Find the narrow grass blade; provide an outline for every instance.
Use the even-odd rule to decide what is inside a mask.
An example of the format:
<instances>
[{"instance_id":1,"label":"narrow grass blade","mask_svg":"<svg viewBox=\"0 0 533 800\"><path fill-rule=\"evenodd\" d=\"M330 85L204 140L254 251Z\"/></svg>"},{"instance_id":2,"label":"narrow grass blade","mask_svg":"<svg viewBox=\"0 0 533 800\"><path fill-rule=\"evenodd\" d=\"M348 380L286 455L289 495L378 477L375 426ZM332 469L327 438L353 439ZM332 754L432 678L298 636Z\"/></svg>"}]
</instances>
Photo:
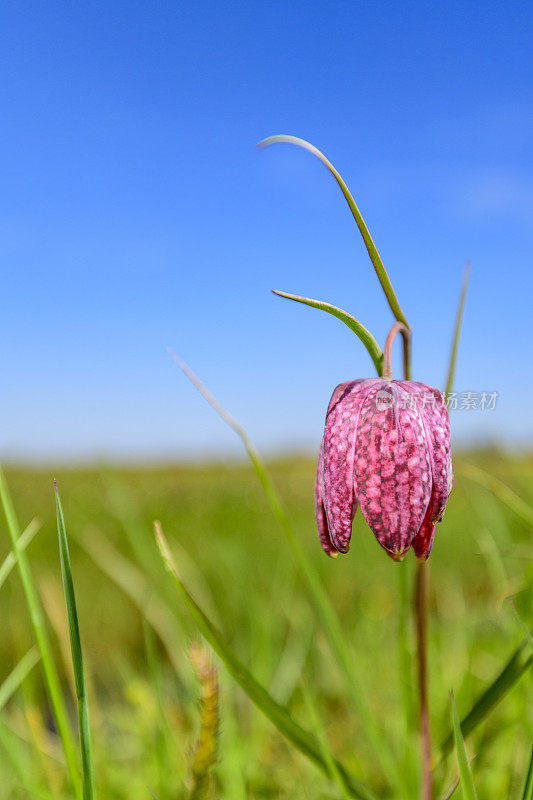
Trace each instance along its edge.
<instances>
[{"instance_id":1,"label":"narrow grass blade","mask_svg":"<svg viewBox=\"0 0 533 800\"><path fill-rule=\"evenodd\" d=\"M450 799L455 793L460 784L459 777L439 799L440 800L450 800Z\"/></svg>"},{"instance_id":2,"label":"narrow grass blade","mask_svg":"<svg viewBox=\"0 0 533 800\"><path fill-rule=\"evenodd\" d=\"M160 525L156 522L154 526L157 543L165 566L173 579L179 594L202 635L221 659L232 676L258 708L293 745L324 772L329 775L329 769L314 738L294 721L285 709L275 701L262 685L258 683L246 667L238 658L224 638L198 605L180 578ZM372 796L369 791L345 771L339 763L338 767L351 797L367 800L371 800Z\"/></svg>"},{"instance_id":3,"label":"narrow grass blade","mask_svg":"<svg viewBox=\"0 0 533 800\"><path fill-rule=\"evenodd\" d=\"M182 644L176 633L176 626L173 617L155 593L141 570L113 547L98 530L92 528L89 536L75 538L99 569L126 595L155 632L166 649L170 661L176 673L181 676L182 666L179 654Z\"/></svg>"},{"instance_id":4,"label":"narrow grass blade","mask_svg":"<svg viewBox=\"0 0 533 800\"><path fill-rule=\"evenodd\" d=\"M488 473L476 465L463 463L460 468L461 474L489 491L518 516L527 524L533 526L533 507L524 500L502 481Z\"/></svg>"},{"instance_id":5,"label":"narrow grass blade","mask_svg":"<svg viewBox=\"0 0 533 800\"><path fill-rule=\"evenodd\" d=\"M533 633L529 630L517 611L512 598L510 598L509 603L510 608L517 623L521 629L524 634L526 639L529 643L531 651L533 652Z\"/></svg>"},{"instance_id":6,"label":"narrow grass blade","mask_svg":"<svg viewBox=\"0 0 533 800\"><path fill-rule=\"evenodd\" d=\"M272 292L281 297L301 303L317 309L325 311L345 323L350 330L359 338L369 354L374 364L378 376L382 375L383 356L382 352L377 342L370 332L353 316L341 309L328 303L275 290Z\"/></svg>"},{"instance_id":7,"label":"narrow grass blade","mask_svg":"<svg viewBox=\"0 0 533 800\"><path fill-rule=\"evenodd\" d=\"M455 320L446 381L444 395L446 398L452 389L455 372L457 357L458 346L463 316L466 293L468 282L470 267L470 262L466 262L462 285Z\"/></svg>"},{"instance_id":8,"label":"narrow grass blade","mask_svg":"<svg viewBox=\"0 0 533 800\"><path fill-rule=\"evenodd\" d=\"M460 724L454 697L452 691L451 696L452 724L454 732L454 739L459 771L459 778L464 800L478 800L478 798L466 752Z\"/></svg>"},{"instance_id":9,"label":"narrow grass blade","mask_svg":"<svg viewBox=\"0 0 533 800\"><path fill-rule=\"evenodd\" d=\"M439 800L449 800L453 796L460 785L460 779L461 778L457 777L450 787L446 790L444 794L440 796ZM469 762L470 766L476 757L475 755L470 758Z\"/></svg>"},{"instance_id":10,"label":"narrow grass blade","mask_svg":"<svg viewBox=\"0 0 533 800\"><path fill-rule=\"evenodd\" d=\"M169 349L169 353L191 382L225 423L237 434L243 445L266 496L269 506L285 537L302 574L308 594L326 637L331 651L339 668L343 673L352 703L360 719L374 752L375 757L388 781L395 789L398 795L406 794L403 785L403 776L398 769L388 743L379 728L364 699L357 663L354 659L348 647L337 616L318 576L310 560L300 544L276 490L260 457L244 429L234 419L216 400L185 363L181 360Z\"/></svg>"},{"instance_id":11,"label":"narrow grass blade","mask_svg":"<svg viewBox=\"0 0 533 800\"><path fill-rule=\"evenodd\" d=\"M19 550L25 550L31 542L40 528L40 523L35 517L22 533L18 541ZM0 589L15 566L16 566L16 559L14 554L11 550L6 557L0 567Z\"/></svg>"},{"instance_id":12,"label":"narrow grass blade","mask_svg":"<svg viewBox=\"0 0 533 800\"><path fill-rule=\"evenodd\" d=\"M20 796L36 800L41 797L45 800L58 800L49 791L41 789L36 783L25 751L21 746L20 737L0 719L0 747L4 750L2 761L2 790L5 797L6 788L6 762L10 764L19 784L18 789L24 789L24 794L18 792L9 794L9 797Z\"/></svg>"},{"instance_id":13,"label":"narrow grass blade","mask_svg":"<svg viewBox=\"0 0 533 800\"><path fill-rule=\"evenodd\" d=\"M529 642L525 639L511 657L497 677L481 695L461 722L461 730L464 738L468 737L512 688L523 674L530 668L533 662L533 656L530 651ZM443 758L451 751L453 744L453 730L441 744L441 757Z\"/></svg>"},{"instance_id":14,"label":"narrow grass blade","mask_svg":"<svg viewBox=\"0 0 533 800\"><path fill-rule=\"evenodd\" d=\"M20 529L3 471L0 467L0 499L5 515L13 553L18 568L34 634L41 658L45 684L53 716L64 752L70 780L77 796L81 798L81 790L73 740L54 662L43 615L37 592L25 551L19 547Z\"/></svg>"},{"instance_id":15,"label":"narrow grass blade","mask_svg":"<svg viewBox=\"0 0 533 800\"><path fill-rule=\"evenodd\" d=\"M60 561L62 577L68 621L76 694L78 706L78 717L83 783L83 794L84 800L95 800L91 742L86 688L81 641L68 544L61 503L56 483L54 481Z\"/></svg>"},{"instance_id":16,"label":"narrow grass blade","mask_svg":"<svg viewBox=\"0 0 533 800\"><path fill-rule=\"evenodd\" d=\"M314 699L307 688L305 682L301 682L301 687L308 712L311 718L312 726L320 748L324 761L328 765L329 771L329 777L333 780L337 787L341 796L348 800L351 796L346 787L329 747L326 736Z\"/></svg>"},{"instance_id":17,"label":"narrow grass blade","mask_svg":"<svg viewBox=\"0 0 533 800\"><path fill-rule=\"evenodd\" d=\"M369 256L393 314L398 321L408 324L399 304L387 273L360 212L345 182L332 164L318 149L308 142L298 137L287 135L275 135L260 141L257 146L259 150L276 143L289 143L300 147L315 155L327 168L337 183L348 205L360 232Z\"/></svg>"},{"instance_id":18,"label":"narrow grass blade","mask_svg":"<svg viewBox=\"0 0 533 800\"><path fill-rule=\"evenodd\" d=\"M41 659L38 650L34 645L22 658L13 669L0 686L0 711L16 692L26 677L37 663Z\"/></svg>"},{"instance_id":19,"label":"narrow grass blade","mask_svg":"<svg viewBox=\"0 0 533 800\"><path fill-rule=\"evenodd\" d=\"M522 800L533 800L533 745L532 747L527 772L525 777L524 782L523 790L520 796Z\"/></svg>"}]
</instances>

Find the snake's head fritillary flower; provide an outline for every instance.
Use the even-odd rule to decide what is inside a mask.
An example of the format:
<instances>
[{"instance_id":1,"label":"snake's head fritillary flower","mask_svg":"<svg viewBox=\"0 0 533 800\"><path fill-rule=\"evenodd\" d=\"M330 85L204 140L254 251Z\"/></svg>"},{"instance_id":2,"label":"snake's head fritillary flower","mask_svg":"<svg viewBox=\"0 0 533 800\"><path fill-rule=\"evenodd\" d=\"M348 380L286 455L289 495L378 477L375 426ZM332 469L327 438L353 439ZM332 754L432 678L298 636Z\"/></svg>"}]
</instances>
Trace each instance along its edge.
<instances>
[{"instance_id":1,"label":"snake's head fritillary flower","mask_svg":"<svg viewBox=\"0 0 533 800\"><path fill-rule=\"evenodd\" d=\"M442 519L453 480L450 452L448 415L442 393L422 383L378 378L348 381L336 387L330 400L318 462L315 490L315 511L320 540L325 551L332 556L348 552L354 515L358 506L381 546L396 560L401 560L412 545L417 558L428 558L433 543L435 523Z\"/></svg>"}]
</instances>

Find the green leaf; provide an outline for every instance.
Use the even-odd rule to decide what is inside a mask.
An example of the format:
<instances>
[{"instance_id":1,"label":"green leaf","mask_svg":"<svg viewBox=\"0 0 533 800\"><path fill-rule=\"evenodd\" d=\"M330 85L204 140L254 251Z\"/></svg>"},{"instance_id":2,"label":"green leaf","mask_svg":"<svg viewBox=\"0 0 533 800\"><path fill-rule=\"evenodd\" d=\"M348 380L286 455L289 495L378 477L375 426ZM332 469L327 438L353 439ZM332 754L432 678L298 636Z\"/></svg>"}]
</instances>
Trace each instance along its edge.
<instances>
[{"instance_id":1,"label":"green leaf","mask_svg":"<svg viewBox=\"0 0 533 800\"><path fill-rule=\"evenodd\" d=\"M315 735L317 739L324 761L328 766L330 778L334 781L342 797L348 800L351 796L347 789L336 763L335 759L330 750L324 729L315 701L308 688L305 679L301 684L301 688L304 698L312 723Z\"/></svg>"},{"instance_id":2,"label":"green leaf","mask_svg":"<svg viewBox=\"0 0 533 800\"><path fill-rule=\"evenodd\" d=\"M275 701L262 685L258 683L246 667L238 658L224 638L198 605L179 576L167 543L159 523L155 522L154 527L157 542L165 567L170 574L183 601L200 632L224 663L230 674L255 704L285 737L303 754L320 768L325 774L329 776L329 767L314 737L298 725L281 705ZM374 800L371 792L348 773L338 762L337 767L347 790L351 797L363 800Z\"/></svg>"},{"instance_id":3,"label":"green leaf","mask_svg":"<svg viewBox=\"0 0 533 800\"><path fill-rule=\"evenodd\" d=\"M452 691L451 696L452 722L456 754L458 763L460 783L464 800L478 800L477 794L473 780L473 777L467 757L460 724L454 697Z\"/></svg>"},{"instance_id":4,"label":"green leaf","mask_svg":"<svg viewBox=\"0 0 533 800\"><path fill-rule=\"evenodd\" d=\"M533 745L532 747L528 767L524 781L523 790L521 794L521 800L533 800Z\"/></svg>"},{"instance_id":5,"label":"green leaf","mask_svg":"<svg viewBox=\"0 0 533 800\"><path fill-rule=\"evenodd\" d=\"M361 214L345 182L332 164L318 149L308 142L300 138L288 135L276 135L267 138L258 143L257 147L261 149L276 143L289 143L300 147L315 155L328 169L337 183L348 205L363 239L366 248L390 307L395 318L408 326L407 321L400 307L389 278Z\"/></svg>"},{"instance_id":6,"label":"green leaf","mask_svg":"<svg viewBox=\"0 0 533 800\"><path fill-rule=\"evenodd\" d=\"M83 794L84 800L94 800L94 789L91 741L90 734L88 708L81 641L69 552L68 544L62 508L57 486L54 480L61 571L67 614L73 666L75 685L78 707L78 718L83 781Z\"/></svg>"},{"instance_id":7,"label":"green leaf","mask_svg":"<svg viewBox=\"0 0 533 800\"><path fill-rule=\"evenodd\" d=\"M34 646L26 653L5 679L0 687L0 711L15 693L26 677L38 662L40 658L38 649Z\"/></svg>"},{"instance_id":8,"label":"green leaf","mask_svg":"<svg viewBox=\"0 0 533 800\"><path fill-rule=\"evenodd\" d=\"M127 596L156 633L167 652L169 660L177 674L183 679L182 666L179 649L182 638L177 634L175 620L170 612L141 570L120 552L96 529L92 528L89 535L75 537L78 543L86 552L99 569Z\"/></svg>"},{"instance_id":9,"label":"green leaf","mask_svg":"<svg viewBox=\"0 0 533 800\"><path fill-rule=\"evenodd\" d=\"M25 550L31 542L38 531L41 525L35 517L22 533L18 541L19 550ZM11 550L6 557L0 567L0 589L16 564L16 559L14 554Z\"/></svg>"},{"instance_id":10,"label":"green leaf","mask_svg":"<svg viewBox=\"0 0 533 800\"><path fill-rule=\"evenodd\" d=\"M59 736L64 752L70 780L77 796L81 797L81 792L72 734L69 724L65 704L61 692L60 685L41 606L33 577L25 550L20 547L21 531L2 468L0 468L0 502L3 508L7 524L12 550L19 573L36 643L40 653L45 685Z\"/></svg>"},{"instance_id":11,"label":"green leaf","mask_svg":"<svg viewBox=\"0 0 533 800\"><path fill-rule=\"evenodd\" d=\"M533 662L533 656L530 651L528 640L524 639L497 677L475 702L470 711L461 722L461 730L464 738L468 737L512 688L523 674L530 668ZM453 742L453 732L451 732L441 745L441 757L444 758L451 751Z\"/></svg>"},{"instance_id":12,"label":"green leaf","mask_svg":"<svg viewBox=\"0 0 533 800\"><path fill-rule=\"evenodd\" d=\"M466 262L462 285L455 320L447 375L444 393L446 399L452 388L455 372L459 339L464 309L465 300L470 268L470 262Z\"/></svg>"},{"instance_id":13,"label":"green leaf","mask_svg":"<svg viewBox=\"0 0 533 800\"><path fill-rule=\"evenodd\" d=\"M265 494L275 519L284 535L302 574L307 592L323 630L334 658L345 679L352 703L371 744L374 756L389 783L394 786L395 792L398 796L409 794L404 784L404 776L402 771L398 769L388 742L384 736L366 702L358 663L348 646L346 636L342 630L338 617L309 557L299 542L287 513L266 468L254 446L244 429L218 402L200 381L188 366L169 349L168 352L187 377L209 404L228 426L237 434L243 445Z\"/></svg>"},{"instance_id":14,"label":"green leaf","mask_svg":"<svg viewBox=\"0 0 533 800\"><path fill-rule=\"evenodd\" d=\"M355 318L347 312L328 303L275 290L272 292L281 297L289 299L329 313L343 322L355 333L367 350L375 366L378 376L382 375L383 355L377 342L369 331Z\"/></svg>"}]
</instances>

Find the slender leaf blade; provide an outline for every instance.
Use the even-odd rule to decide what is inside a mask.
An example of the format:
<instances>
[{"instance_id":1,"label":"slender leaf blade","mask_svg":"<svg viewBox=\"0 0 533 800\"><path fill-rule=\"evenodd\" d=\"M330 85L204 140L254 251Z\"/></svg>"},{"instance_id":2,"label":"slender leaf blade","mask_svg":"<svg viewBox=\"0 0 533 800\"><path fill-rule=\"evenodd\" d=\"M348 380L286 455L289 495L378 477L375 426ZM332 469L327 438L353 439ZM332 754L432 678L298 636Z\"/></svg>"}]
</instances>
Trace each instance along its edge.
<instances>
[{"instance_id":1,"label":"slender leaf blade","mask_svg":"<svg viewBox=\"0 0 533 800\"><path fill-rule=\"evenodd\" d=\"M288 293L273 289L273 293L281 297L295 301L326 312L332 315L346 324L349 329L359 338L369 354L374 364L378 376L382 376L383 354L377 342L370 332L353 316L341 309L328 303Z\"/></svg>"},{"instance_id":2,"label":"slender leaf blade","mask_svg":"<svg viewBox=\"0 0 533 800\"><path fill-rule=\"evenodd\" d=\"M466 295L470 269L470 262L466 262L462 285L456 314L453 333L446 381L444 395L447 398L452 388L455 374L458 348Z\"/></svg>"},{"instance_id":3,"label":"slender leaf blade","mask_svg":"<svg viewBox=\"0 0 533 800\"><path fill-rule=\"evenodd\" d=\"M533 744L532 747L528 767L524 781L523 790L521 794L521 800L533 800Z\"/></svg>"},{"instance_id":4,"label":"slender leaf blade","mask_svg":"<svg viewBox=\"0 0 533 800\"><path fill-rule=\"evenodd\" d=\"M524 640L516 650L495 679L489 686L478 698L467 715L461 721L462 736L466 739L488 715L513 687L520 678L531 666L533 662L533 655L531 654L528 641ZM452 749L453 743L453 730L441 744L441 758L446 757Z\"/></svg>"},{"instance_id":5,"label":"slender leaf blade","mask_svg":"<svg viewBox=\"0 0 533 800\"><path fill-rule=\"evenodd\" d=\"M7 703L18 689L24 680L34 667L40 661L40 655L37 647L33 646L21 659L15 666L0 686L0 710L4 708Z\"/></svg>"},{"instance_id":6,"label":"slender leaf blade","mask_svg":"<svg viewBox=\"0 0 533 800\"><path fill-rule=\"evenodd\" d=\"M459 771L459 778L464 800L478 800L478 798L466 752L460 724L454 697L452 691L451 696L452 723L454 734L454 740Z\"/></svg>"},{"instance_id":7,"label":"slender leaf blade","mask_svg":"<svg viewBox=\"0 0 533 800\"><path fill-rule=\"evenodd\" d=\"M22 533L18 541L18 546L20 550L25 550L31 542L36 534L39 530L40 524L36 518L34 518ZM12 550L6 556L0 567L0 589L12 571L12 570L16 565L16 558Z\"/></svg>"},{"instance_id":8,"label":"slender leaf blade","mask_svg":"<svg viewBox=\"0 0 533 800\"><path fill-rule=\"evenodd\" d=\"M287 712L252 675L244 664L240 661L222 635L209 619L194 599L180 577L171 555L170 550L159 523L155 522L154 527L157 542L165 567L172 577L179 594L202 635L221 659L232 676L258 708L293 745L324 772L329 775L329 768L314 737L298 725ZM372 794L338 763L338 769L351 796L363 800L372 800Z\"/></svg>"},{"instance_id":9,"label":"slender leaf blade","mask_svg":"<svg viewBox=\"0 0 533 800\"><path fill-rule=\"evenodd\" d=\"M339 771L334 757L330 750L327 739L314 698L312 696L304 681L302 680L301 687L307 708L310 715L315 735L319 745L324 761L327 765L329 770L329 777L333 780L342 796L347 800L351 797Z\"/></svg>"},{"instance_id":10,"label":"slender leaf blade","mask_svg":"<svg viewBox=\"0 0 533 800\"><path fill-rule=\"evenodd\" d=\"M45 684L52 712L64 753L70 780L77 796L81 798L81 792L72 734L69 724L65 704L61 692L59 680L51 649L50 643L38 594L25 550L20 547L21 531L3 471L0 466L0 500L5 516L13 554L16 562L37 646L40 654Z\"/></svg>"},{"instance_id":11,"label":"slender leaf blade","mask_svg":"<svg viewBox=\"0 0 533 800\"><path fill-rule=\"evenodd\" d=\"M87 697L81 640L69 551L62 507L56 483L54 481L56 506L60 561L62 578L67 614L76 693L78 705L78 716L83 782L83 792L84 800L95 800L92 754Z\"/></svg>"},{"instance_id":12,"label":"slender leaf blade","mask_svg":"<svg viewBox=\"0 0 533 800\"><path fill-rule=\"evenodd\" d=\"M387 273L370 234L355 201L342 177L329 160L314 146L301 138L289 135L273 135L259 142L257 146L260 150L275 143L287 143L295 145L304 149L316 156L327 168L337 183L348 205L363 239L367 251L394 317L408 326L407 321L400 307Z\"/></svg>"}]
</instances>

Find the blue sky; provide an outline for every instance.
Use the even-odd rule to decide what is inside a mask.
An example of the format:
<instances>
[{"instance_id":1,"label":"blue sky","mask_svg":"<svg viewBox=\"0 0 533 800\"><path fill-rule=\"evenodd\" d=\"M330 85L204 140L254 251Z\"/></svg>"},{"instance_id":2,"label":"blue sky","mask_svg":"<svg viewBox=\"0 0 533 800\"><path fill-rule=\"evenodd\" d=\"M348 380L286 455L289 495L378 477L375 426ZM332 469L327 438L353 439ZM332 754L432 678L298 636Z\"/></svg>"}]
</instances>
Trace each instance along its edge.
<instances>
[{"instance_id":1,"label":"blue sky","mask_svg":"<svg viewBox=\"0 0 533 800\"><path fill-rule=\"evenodd\" d=\"M472 268L455 388L460 391L499 391L496 411L454 412L452 422L456 442L495 441L510 445L531 441L533 430L531 359L530 355L533 235L533 190L530 3L241 2L34 3L21 1L1 7L0 91L2 99L0 249L2 279L0 349L3 379L0 449L5 459L178 458L238 452L234 439L176 369L165 347L178 351L264 450L316 449L329 396L337 382L372 374L372 365L361 345L338 320L270 295L271 288L318 297L350 310L383 342L392 319L349 211L327 171L308 154L285 145L257 153L254 143L273 133L290 133L310 140L334 162L355 194L414 332L414 377L442 386L463 263L469 257Z\"/></svg>"}]
</instances>

